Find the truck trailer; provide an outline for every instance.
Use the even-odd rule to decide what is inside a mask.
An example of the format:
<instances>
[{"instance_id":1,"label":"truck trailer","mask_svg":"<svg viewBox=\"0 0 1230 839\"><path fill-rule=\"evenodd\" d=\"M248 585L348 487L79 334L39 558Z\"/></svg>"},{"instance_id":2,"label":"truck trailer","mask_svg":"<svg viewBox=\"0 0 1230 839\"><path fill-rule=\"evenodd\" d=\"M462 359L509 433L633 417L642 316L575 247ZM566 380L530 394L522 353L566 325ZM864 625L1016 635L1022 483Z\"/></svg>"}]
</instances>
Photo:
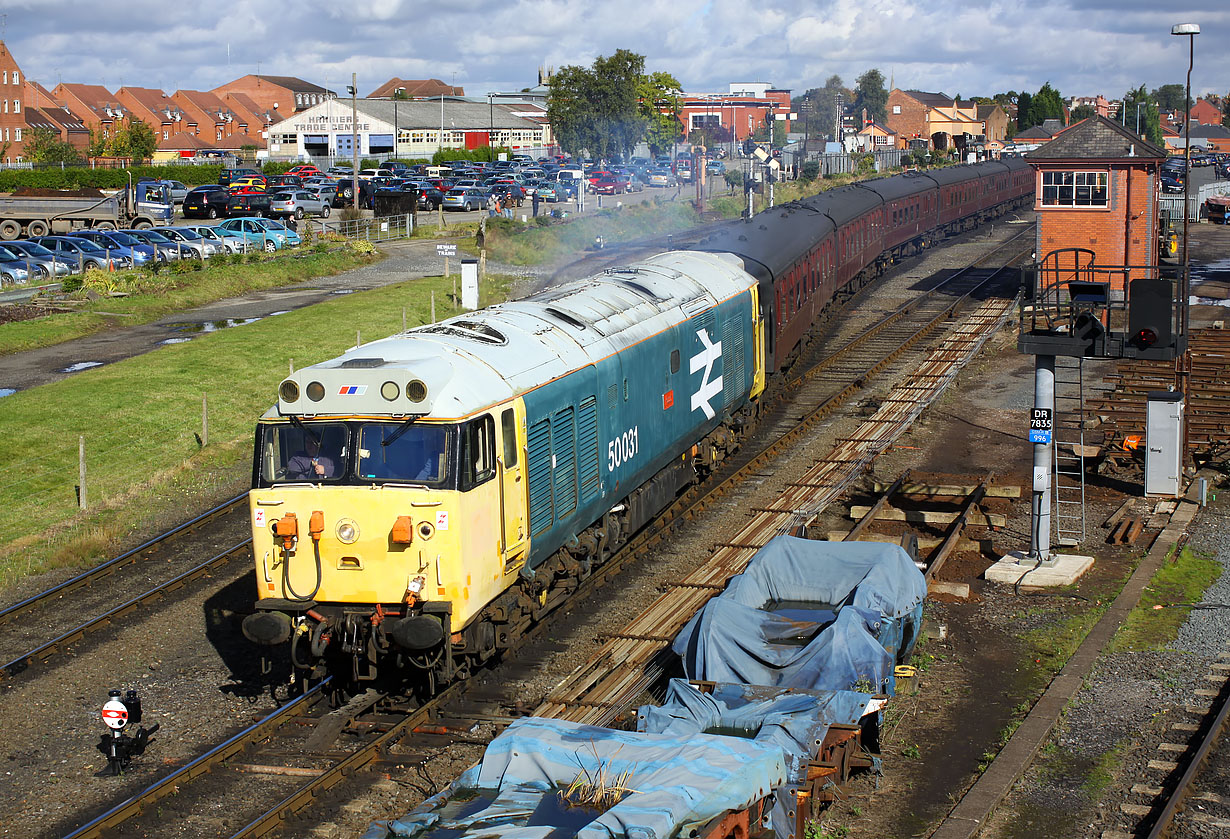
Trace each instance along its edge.
<instances>
[{"instance_id":1,"label":"truck trailer","mask_svg":"<svg viewBox=\"0 0 1230 839\"><path fill-rule=\"evenodd\" d=\"M83 197L72 192L56 193L50 190L38 190L36 194L0 193L0 239L12 240L24 235L29 237L69 233L76 229L93 228L97 229L142 228L171 224L174 216L174 208L169 189L164 183L142 182L124 188L114 194L97 197Z\"/></svg>"}]
</instances>

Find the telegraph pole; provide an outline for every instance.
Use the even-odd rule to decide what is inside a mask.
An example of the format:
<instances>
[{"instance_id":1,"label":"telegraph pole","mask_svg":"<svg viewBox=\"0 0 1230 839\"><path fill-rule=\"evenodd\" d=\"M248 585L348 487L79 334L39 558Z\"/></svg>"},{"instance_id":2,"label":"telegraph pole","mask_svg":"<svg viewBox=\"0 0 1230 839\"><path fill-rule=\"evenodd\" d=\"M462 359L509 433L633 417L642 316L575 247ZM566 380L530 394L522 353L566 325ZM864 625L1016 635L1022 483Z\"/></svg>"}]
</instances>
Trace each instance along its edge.
<instances>
[{"instance_id":1,"label":"telegraph pole","mask_svg":"<svg viewBox=\"0 0 1230 839\"><path fill-rule=\"evenodd\" d=\"M352 99L352 160L353 166L352 173L353 209L357 211L360 203L359 186L359 154L357 120L357 73L352 73L352 84L350 88Z\"/></svg>"}]
</instances>

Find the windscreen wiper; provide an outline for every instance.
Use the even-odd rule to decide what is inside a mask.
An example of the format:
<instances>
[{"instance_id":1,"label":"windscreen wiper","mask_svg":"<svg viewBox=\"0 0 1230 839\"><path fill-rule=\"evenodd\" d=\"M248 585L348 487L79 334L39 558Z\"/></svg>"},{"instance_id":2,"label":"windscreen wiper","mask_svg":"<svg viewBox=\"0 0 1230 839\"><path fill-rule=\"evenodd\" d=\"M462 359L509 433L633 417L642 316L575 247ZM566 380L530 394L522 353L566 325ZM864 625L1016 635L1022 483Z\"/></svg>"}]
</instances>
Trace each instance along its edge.
<instances>
[{"instance_id":1,"label":"windscreen wiper","mask_svg":"<svg viewBox=\"0 0 1230 839\"><path fill-rule=\"evenodd\" d=\"M382 447L386 447L391 445L403 435L417 420L418 416L413 416L408 419L389 437L381 442Z\"/></svg>"}]
</instances>

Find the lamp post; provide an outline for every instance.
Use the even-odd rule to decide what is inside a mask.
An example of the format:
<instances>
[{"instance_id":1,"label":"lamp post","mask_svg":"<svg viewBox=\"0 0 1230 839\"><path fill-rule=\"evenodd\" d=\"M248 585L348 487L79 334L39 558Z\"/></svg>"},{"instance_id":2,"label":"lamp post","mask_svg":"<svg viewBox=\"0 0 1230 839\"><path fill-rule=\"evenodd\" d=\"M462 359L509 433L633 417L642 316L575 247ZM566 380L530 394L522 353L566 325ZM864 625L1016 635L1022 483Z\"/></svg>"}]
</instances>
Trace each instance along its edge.
<instances>
[{"instance_id":1,"label":"lamp post","mask_svg":"<svg viewBox=\"0 0 1230 839\"><path fill-rule=\"evenodd\" d=\"M352 74L352 84L348 87L352 98L352 178L353 202L353 210L358 211L360 205L359 182L359 154L357 120L357 74Z\"/></svg>"},{"instance_id":2,"label":"lamp post","mask_svg":"<svg viewBox=\"0 0 1230 839\"><path fill-rule=\"evenodd\" d=\"M1200 25L1192 23L1183 23L1172 26L1171 35L1189 36L1189 64L1186 81L1186 113L1184 131L1185 151L1183 227L1183 249L1182 253L1183 273L1181 282L1182 290L1182 315L1181 334L1186 334L1188 305L1190 292L1188 235L1189 231L1190 199L1190 143L1191 77L1194 61L1194 37L1200 33Z\"/></svg>"}]
</instances>

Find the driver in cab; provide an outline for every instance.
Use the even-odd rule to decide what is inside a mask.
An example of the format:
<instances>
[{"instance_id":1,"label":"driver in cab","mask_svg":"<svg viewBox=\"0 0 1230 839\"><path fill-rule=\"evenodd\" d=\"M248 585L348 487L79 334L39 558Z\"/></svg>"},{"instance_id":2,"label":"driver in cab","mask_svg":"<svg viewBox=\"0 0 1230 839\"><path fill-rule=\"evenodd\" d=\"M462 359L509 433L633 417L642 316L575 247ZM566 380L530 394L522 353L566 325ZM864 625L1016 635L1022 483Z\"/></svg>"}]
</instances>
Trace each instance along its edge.
<instances>
[{"instance_id":1,"label":"driver in cab","mask_svg":"<svg viewBox=\"0 0 1230 839\"><path fill-rule=\"evenodd\" d=\"M306 434L304 441L304 449L292 456L287 463L287 478L293 480L316 480L336 477L336 471L334 459L320 453L320 441L311 434Z\"/></svg>"}]
</instances>

